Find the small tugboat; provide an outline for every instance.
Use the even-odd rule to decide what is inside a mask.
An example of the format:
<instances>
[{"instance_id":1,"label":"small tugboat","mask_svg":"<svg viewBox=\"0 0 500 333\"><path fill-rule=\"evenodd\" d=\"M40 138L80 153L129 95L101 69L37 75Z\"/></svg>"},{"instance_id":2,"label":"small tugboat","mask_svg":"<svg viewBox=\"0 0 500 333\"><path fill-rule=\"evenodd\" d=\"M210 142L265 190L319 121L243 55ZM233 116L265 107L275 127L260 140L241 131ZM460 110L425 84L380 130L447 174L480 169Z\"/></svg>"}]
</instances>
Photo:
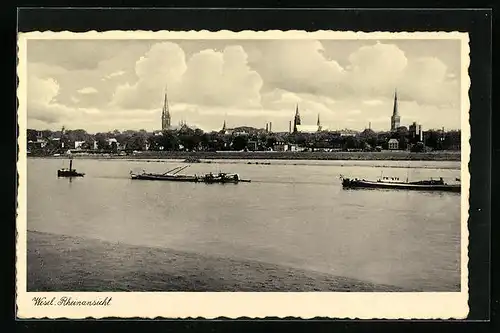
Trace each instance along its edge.
<instances>
[{"instance_id":1,"label":"small tugboat","mask_svg":"<svg viewBox=\"0 0 500 333\"><path fill-rule=\"evenodd\" d=\"M77 172L76 170L72 168L72 159L70 159L69 168L70 169L65 168L59 169L57 173L58 177L82 177L86 174Z\"/></svg>"},{"instance_id":2,"label":"small tugboat","mask_svg":"<svg viewBox=\"0 0 500 333\"><path fill-rule=\"evenodd\" d=\"M410 190L433 191L461 192L461 184L446 184L441 177L438 181L434 179L411 182L406 181L406 182L401 181L396 177L382 177L374 181L356 178L352 179L344 177L341 174L342 186L346 189L362 188L395 189Z\"/></svg>"}]
</instances>

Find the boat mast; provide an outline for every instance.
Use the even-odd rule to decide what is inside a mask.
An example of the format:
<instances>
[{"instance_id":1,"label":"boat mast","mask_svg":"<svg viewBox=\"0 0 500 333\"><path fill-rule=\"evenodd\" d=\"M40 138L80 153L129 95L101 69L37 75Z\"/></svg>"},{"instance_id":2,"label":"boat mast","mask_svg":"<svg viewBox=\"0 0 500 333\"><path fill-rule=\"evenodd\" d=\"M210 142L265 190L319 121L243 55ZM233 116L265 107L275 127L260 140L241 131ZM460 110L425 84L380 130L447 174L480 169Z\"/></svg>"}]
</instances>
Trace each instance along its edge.
<instances>
[{"instance_id":1,"label":"boat mast","mask_svg":"<svg viewBox=\"0 0 500 333\"><path fill-rule=\"evenodd\" d=\"M409 180L409 176L410 166L410 162L408 159L407 166L407 176L406 181L408 184Z\"/></svg>"},{"instance_id":2,"label":"boat mast","mask_svg":"<svg viewBox=\"0 0 500 333\"><path fill-rule=\"evenodd\" d=\"M175 174L174 175L185 169L189 167L191 165L188 165L184 166L180 168L171 174Z\"/></svg>"},{"instance_id":3,"label":"boat mast","mask_svg":"<svg viewBox=\"0 0 500 333\"><path fill-rule=\"evenodd\" d=\"M179 167L176 167L170 170L166 171L163 175L165 175L169 173L173 172L173 171L178 169L182 167L177 166Z\"/></svg>"}]
</instances>

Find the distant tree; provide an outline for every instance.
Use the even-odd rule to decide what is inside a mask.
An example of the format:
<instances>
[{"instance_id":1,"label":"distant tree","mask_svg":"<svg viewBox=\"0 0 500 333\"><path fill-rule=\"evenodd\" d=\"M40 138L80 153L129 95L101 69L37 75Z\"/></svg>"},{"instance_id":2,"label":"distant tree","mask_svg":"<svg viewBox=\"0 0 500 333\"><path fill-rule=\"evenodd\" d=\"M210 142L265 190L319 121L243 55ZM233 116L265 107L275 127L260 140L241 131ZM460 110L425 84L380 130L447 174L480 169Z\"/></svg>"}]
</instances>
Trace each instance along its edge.
<instances>
[{"instance_id":1,"label":"distant tree","mask_svg":"<svg viewBox=\"0 0 500 333\"><path fill-rule=\"evenodd\" d=\"M425 147L423 143L422 142L418 142L412 146L410 150L412 152L423 152L425 149Z\"/></svg>"},{"instance_id":2,"label":"distant tree","mask_svg":"<svg viewBox=\"0 0 500 333\"><path fill-rule=\"evenodd\" d=\"M446 150L460 150L461 144L461 132L459 131L450 131L446 133L445 132L444 138L442 141L442 148Z\"/></svg>"},{"instance_id":3,"label":"distant tree","mask_svg":"<svg viewBox=\"0 0 500 333\"><path fill-rule=\"evenodd\" d=\"M84 149L93 149L94 145L94 141L91 139L90 139L86 141L82 144L81 148Z\"/></svg>"},{"instance_id":4,"label":"distant tree","mask_svg":"<svg viewBox=\"0 0 500 333\"><path fill-rule=\"evenodd\" d=\"M126 144L127 149L130 150L135 150L140 151L144 150L147 138L144 134L140 133L135 133L135 134L131 136L128 140Z\"/></svg>"},{"instance_id":5,"label":"distant tree","mask_svg":"<svg viewBox=\"0 0 500 333\"><path fill-rule=\"evenodd\" d=\"M152 135L147 138L147 141L149 145L149 150L156 151L160 150L161 145L160 144L160 136L156 135Z\"/></svg>"},{"instance_id":6,"label":"distant tree","mask_svg":"<svg viewBox=\"0 0 500 333\"><path fill-rule=\"evenodd\" d=\"M94 135L95 140L97 143L97 148L100 150L109 150L110 148L106 135L103 133L96 133L95 137Z\"/></svg>"},{"instance_id":7,"label":"distant tree","mask_svg":"<svg viewBox=\"0 0 500 333\"><path fill-rule=\"evenodd\" d=\"M85 141L89 139L91 137L90 136L85 130L81 129L76 129L78 130L70 130L66 131L64 136L71 142L80 141Z\"/></svg>"},{"instance_id":8,"label":"distant tree","mask_svg":"<svg viewBox=\"0 0 500 333\"><path fill-rule=\"evenodd\" d=\"M300 133L296 135L295 134L293 142L299 145L299 146L303 146L307 145L308 141L308 139L306 135L302 133Z\"/></svg>"},{"instance_id":9,"label":"distant tree","mask_svg":"<svg viewBox=\"0 0 500 333\"><path fill-rule=\"evenodd\" d=\"M196 150L200 143L202 138L203 133L201 130L197 130L199 129L194 130L186 126L184 126L177 132L179 143L187 150Z\"/></svg>"},{"instance_id":10,"label":"distant tree","mask_svg":"<svg viewBox=\"0 0 500 333\"><path fill-rule=\"evenodd\" d=\"M407 136L409 133L408 128L404 126L401 126L396 129L396 133L400 136Z\"/></svg>"},{"instance_id":11,"label":"distant tree","mask_svg":"<svg viewBox=\"0 0 500 333\"><path fill-rule=\"evenodd\" d=\"M240 135L235 137L234 138L232 141L232 148L237 151L244 150L247 146L248 142L248 138L245 136Z\"/></svg>"},{"instance_id":12,"label":"distant tree","mask_svg":"<svg viewBox=\"0 0 500 333\"><path fill-rule=\"evenodd\" d=\"M175 151L179 149L179 140L176 133L173 131L164 131L159 139L159 145L164 147L164 150Z\"/></svg>"},{"instance_id":13,"label":"distant tree","mask_svg":"<svg viewBox=\"0 0 500 333\"><path fill-rule=\"evenodd\" d=\"M112 142L110 146L110 148L112 152L113 153L117 153L118 149L118 146L116 142Z\"/></svg>"},{"instance_id":14,"label":"distant tree","mask_svg":"<svg viewBox=\"0 0 500 333\"><path fill-rule=\"evenodd\" d=\"M27 140L30 141L35 141L37 140L37 136L38 132L37 130L29 129L27 131Z\"/></svg>"},{"instance_id":15,"label":"distant tree","mask_svg":"<svg viewBox=\"0 0 500 333\"><path fill-rule=\"evenodd\" d=\"M278 140L274 137L267 137L266 143L266 147L269 148L273 148L277 141Z\"/></svg>"},{"instance_id":16,"label":"distant tree","mask_svg":"<svg viewBox=\"0 0 500 333\"><path fill-rule=\"evenodd\" d=\"M399 139L399 149L404 150L406 150L408 147L408 141L409 141L407 137L405 136L401 136Z\"/></svg>"},{"instance_id":17,"label":"distant tree","mask_svg":"<svg viewBox=\"0 0 500 333\"><path fill-rule=\"evenodd\" d=\"M353 136L348 136L345 138L344 145L344 149L355 149L360 148L360 146L359 139Z\"/></svg>"},{"instance_id":18,"label":"distant tree","mask_svg":"<svg viewBox=\"0 0 500 333\"><path fill-rule=\"evenodd\" d=\"M53 132L49 130L43 130L42 132L41 130L43 138L49 138L51 137L56 133L58 132ZM59 137L60 135L60 131L58 136Z\"/></svg>"},{"instance_id":19,"label":"distant tree","mask_svg":"<svg viewBox=\"0 0 500 333\"><path fill-rule=\"evenodd\" d=\"M366 143L372 147L373 148L377 146L378 144L378 142L377 137L373 136L374 137L370 137L366 139Z\"/></svg>"},{"instance_id":20,"label":"distant tree","mask_svg":"<svg viewBox=\"0 0 500 333\"><path fill-rule=\"evenodd\" d=\"M429 147L432 149L437 150L441 150L442 148L442 135L439 131L430 130L425 133L425 146Z\"/></svg>"},{"instance_id":21,"label":"distant tree","mask_svg":"<svg viewBox=\"0 0 500 333\"><path fill-rule=\"evenodd\" d=\"M201 136L200 143L203 150L209 150L209 143L211 139L211 138L210 134L206 133L203 133Z\"/></svg>"}]
</instances>

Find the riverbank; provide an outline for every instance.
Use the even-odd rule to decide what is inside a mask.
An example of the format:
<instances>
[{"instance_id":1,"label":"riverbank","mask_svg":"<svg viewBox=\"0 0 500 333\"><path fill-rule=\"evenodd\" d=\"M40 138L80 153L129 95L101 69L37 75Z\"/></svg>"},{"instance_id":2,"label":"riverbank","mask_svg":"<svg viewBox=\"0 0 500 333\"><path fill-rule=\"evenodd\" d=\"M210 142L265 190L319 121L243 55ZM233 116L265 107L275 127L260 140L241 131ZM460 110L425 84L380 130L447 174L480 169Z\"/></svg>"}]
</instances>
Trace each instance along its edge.
<instances>
[{"instance_id":1,"label":"riverbank","mask_svg":"<svg viewBox=\"0 0 500 333\"><path fill-rule=\"evenodd\" d=\"M186 159L233 159L288 160L383 160L406 161L410 160L417 161L461 161L461 151L445 151L418 153L406 151L359 152L257 152L234 152L230 151L216 152L185 152L171 151L167 152L155 151L144 151L131 155L123 156L115 155L95 154L83 155L73 154L75 158L96 159ZM63 157L53 157L57 159Z\"/></svg>"},{"instance_id":2,"label":"riverbank","mask_svg":"<svg viewBox=\"0 0 500 333\"><path fill-rule=\"evenodd\" d=\"M374 284L353 279L255 261L210 256L167 249L144 247L32 231L28 231L28 257L27 273L28 291L251 291L311 291L374 292L407 291L394 286Z\"/></svg>"}]
</instances>

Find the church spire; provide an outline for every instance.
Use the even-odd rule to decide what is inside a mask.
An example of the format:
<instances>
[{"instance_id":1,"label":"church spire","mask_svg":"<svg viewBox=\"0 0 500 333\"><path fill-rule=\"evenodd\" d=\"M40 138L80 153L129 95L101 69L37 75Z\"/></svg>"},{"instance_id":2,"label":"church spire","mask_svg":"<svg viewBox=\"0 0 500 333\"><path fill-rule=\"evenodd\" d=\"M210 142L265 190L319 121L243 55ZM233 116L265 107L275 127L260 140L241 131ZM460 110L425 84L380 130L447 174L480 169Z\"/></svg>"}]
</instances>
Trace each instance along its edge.
<instances>
[{"instance_id":1,"label":"church spire","mask_svg":"<svg viewBox=\"0 0 500 333\"><path fill-rule=\"evenodd\" d=\"M298 125L301 125L301 120L299 112L298 103L297 103L296 107L296 111L294 119L294 132L297 132L298 129L297 128Z\"/></svg>"},{"instance_id":2,"label":"church spire","mask_svg":"<svg viewBox=\"0 0 500 333\"><path fill-rule=\"evenodd\" d=\"M320 120L320 115L318 112L317 123L318 131L321 131L322 129L321 123Z\"/></svg>"},{"instance_id":3,"label":"church spire","mask_svg":"<svg viewBox=\"0 0 500 333\"><path fill-rule=\"evenodd\" d=\"M398 109L397 91L397 89L395 90L394 101L393 112L393 116L399 116Z\"/></svg>"},{"instance_id":4,"label":"church spire","mask_svg":"<svg viewBox=\"0 0 500 333\"><path fill-rule=\"evenodd\" d=\"M171 122L171 118L170 114L169 109L167 94L167 87L165 87L164 99L164 103L162 111L162 130L164 131L170 128Z\"/></svg>"},{"instance_id":5,"label":"church spire","mask_svg":"<svg viewBox=\"0 0 500 333\"><path fill-rule=\"evenodd\" d=\"M391 131L396 131L400 126L400 117L398 107L397 93L397 89L396 88L394 96L394 100L393 113L391 119Z\"/></svg>"}]
</instances>

